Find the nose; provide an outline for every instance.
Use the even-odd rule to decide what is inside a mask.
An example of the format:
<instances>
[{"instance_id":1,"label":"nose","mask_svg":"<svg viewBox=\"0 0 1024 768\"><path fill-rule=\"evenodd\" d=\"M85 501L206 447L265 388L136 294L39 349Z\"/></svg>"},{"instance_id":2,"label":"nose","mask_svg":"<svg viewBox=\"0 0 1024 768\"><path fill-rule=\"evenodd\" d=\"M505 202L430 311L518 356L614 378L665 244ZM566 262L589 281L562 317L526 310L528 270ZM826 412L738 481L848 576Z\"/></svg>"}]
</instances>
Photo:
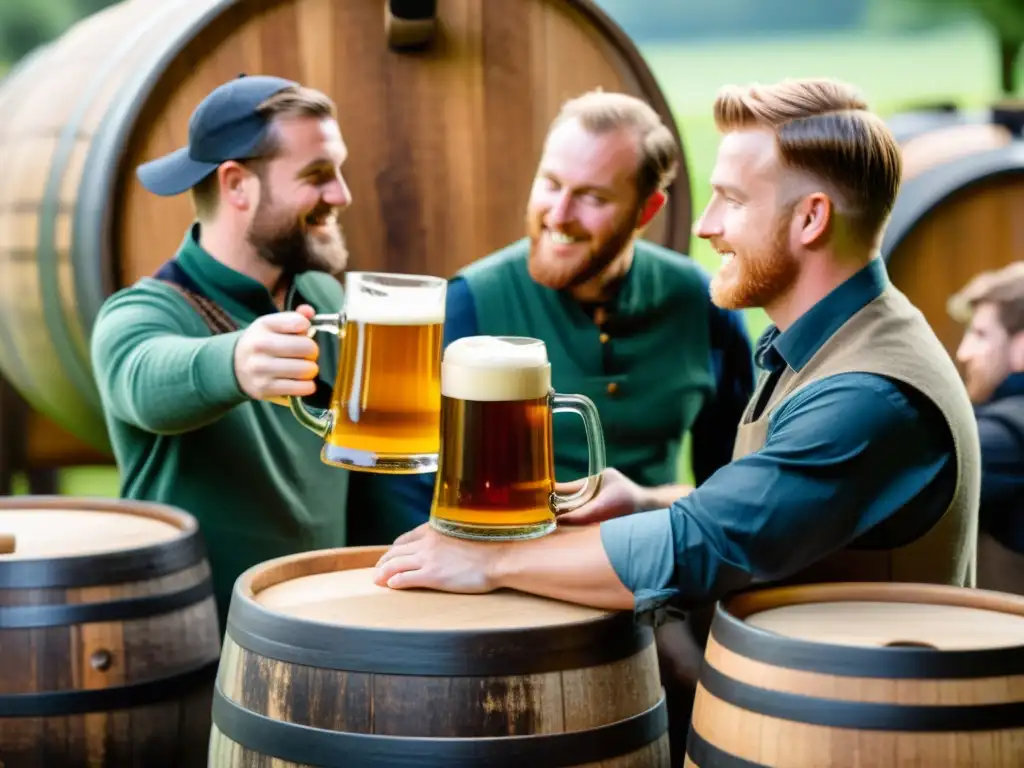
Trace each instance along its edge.
<instances>
[{"instance_id":1,"label":"nose","mask_svg":"<svg viewBox=\"0 0 1024 768\"><path fill-rule=\"evenodd\" d=\"M970 342L970 338L965 336L962 340L956 351L956 358L961 363L965 363L969 361L973 355L973 346Z\"/></svg>"},{"instance_id":2,"label":"nose","mask_svg":"<svg viewBox=\"0 0 1024 768\"><path fill-rule=\"evenodd\" d=\"M350 190L343 177L339 175L335 180L330 183L324 188L322 197L324 202L336 208L346 208L352 203L352 198Z\"/></svg>"},{"instance_id":3,"label":"nose","mask_svg":"<svg viewBox=\"0 0 1024 768\"><path fill-rule=\"evenodd\" d=\"M708 206L694 223L692 230L695 236L705 240L722 235L722 227L718 217L713 214L710 206Z\"/></svg>"},{"instance_id":4,"label":"nose","mask_svg":"<svg viewBox=\"0 0 1024 768\"><path fill-rule=\"evenodd\" d=\"M571 219L571 196L568 192L564 192L556 197L546 216L549 225L556 225L565 223Z\"/></svg>"}]
</instances>

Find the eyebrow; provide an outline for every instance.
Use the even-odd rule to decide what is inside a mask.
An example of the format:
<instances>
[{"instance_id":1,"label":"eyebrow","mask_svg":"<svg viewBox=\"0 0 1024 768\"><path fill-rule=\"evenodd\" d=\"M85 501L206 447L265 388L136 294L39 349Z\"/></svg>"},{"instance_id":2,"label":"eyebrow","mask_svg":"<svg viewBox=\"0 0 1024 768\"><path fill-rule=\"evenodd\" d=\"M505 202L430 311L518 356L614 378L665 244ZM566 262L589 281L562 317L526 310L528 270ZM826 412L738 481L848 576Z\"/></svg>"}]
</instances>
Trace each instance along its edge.
<instances>
[{"instance_id":1,"label":"eyebrow","mask_svg":"<svg viewBox=\"0 0 1024 768\"><path fill-rule=\"evenodd\" d=\"M737 197L744 197L744 193L736 187L726 184L716 183L712 182L711 186L713 190L720 193Z\"/></svg>"},{"instance_id":2,"label":"eyebrow","mask_svg":"<svg viewBox=\"0 0 1024 768\"><path fill-rule=\"evenodd\" d=\"M581 191L585 191L598 192L610 196L614 196L617 192L612 188L599 185L589 184L579 185L577 189ZM562 183L556 174L550 171L544 171L542 170L539 175L550 180Z\"/></svg>"},{"instance_id":3,"label":"eyebrow","mask_svg":"<svg viewBox=\"0 0 1024 768\"><path fill-rule=\"evenodd\" d=\"M311 161L304 166L296 173L296 177L301 177L318 170L326 168L335 169L335 163L331 158L325 157L320 157Z\"/></svg>"}]
</instances>

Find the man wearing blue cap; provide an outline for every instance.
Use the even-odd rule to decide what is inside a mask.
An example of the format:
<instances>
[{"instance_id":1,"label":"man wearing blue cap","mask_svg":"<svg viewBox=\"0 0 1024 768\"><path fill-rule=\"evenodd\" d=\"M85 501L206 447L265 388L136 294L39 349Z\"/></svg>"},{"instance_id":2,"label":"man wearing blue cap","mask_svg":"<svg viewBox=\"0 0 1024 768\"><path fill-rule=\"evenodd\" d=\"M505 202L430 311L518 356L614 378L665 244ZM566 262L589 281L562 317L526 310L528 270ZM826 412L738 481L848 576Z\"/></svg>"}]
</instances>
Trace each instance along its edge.
<instances>
[{"instance_id":1,"label":"man wearing blue cap","mask_svg":"<svg viewBox=\"0 0 1024 768\"><path fill-rule=\"evenodd\" d=\"M240 77L217 88L197 107L190 120L188 146L138 167L138 178L148 190L165 197L190 192L197 213L178 250L156 273L110 296L100 313L91 338L94 369L121 478L121 497L169 503L196 515L206 542L223 632L233 582L244 569L275 556L345 544L347 472L320 463L318 439L272 400L298 394L321 406L329 395L337 363L337 350L305 336L314 312L337 311L343 302L342 287L336 278L348 261L336 214L352 201L340 169L347 156L332 102L325 94L276 77Z\"/></svg>"}]
</instances>

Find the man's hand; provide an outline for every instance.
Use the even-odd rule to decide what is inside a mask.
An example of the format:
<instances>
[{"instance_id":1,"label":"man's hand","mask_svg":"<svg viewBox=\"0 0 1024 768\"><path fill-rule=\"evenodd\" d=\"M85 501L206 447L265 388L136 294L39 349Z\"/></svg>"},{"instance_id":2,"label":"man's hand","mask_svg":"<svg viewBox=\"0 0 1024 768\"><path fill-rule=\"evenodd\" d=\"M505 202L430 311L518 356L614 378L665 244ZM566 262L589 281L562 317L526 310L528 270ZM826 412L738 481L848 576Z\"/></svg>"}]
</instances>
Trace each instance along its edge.
<instances>
[{"instance_id":1,"label":"man's hand","mask_svg":"<svg viewBox=\"0 0 1024 768\"><path fill-rule=\"evenodd\" d=\"M320 347L306 335L315 312L310 305L302 305L295 311L281 312L260 317L249 326L240 338L235 348L234 359L235 372L241 389L249 396L258 400L271 400L291 395L308 396L315 392L315 378L318 372L317 358Z\"/></svg>"},{"instance_id":2,"label":"man's hand","mask_svg":"<svg viewBox=\"0 0 1024 768\"><path fill-rule=\"evenodd\" d=\"M377 563L374 579L376 584L393 588L430 588L448 592L471 593L490 592L497 588L493 575L493 568L502 547L501 543L471 541L442 535L425 523L399 537Z\"/></svg>"},{"instance_id":3,"label":"man's hand","mask_svg":"<svg viewBox=\"0 0 1024 768\"><path fill-rule=\"evenodd\" d=\"M591 500L569 512L560 514L558 518L559 524L591 524L618 517L670 506L676 500L693 490L692 486L674 485L645 488L635 483L616 469L609 467L602 472L600 490ZM556 490L561 494L574 492L583 485L583 480L557 485Z\"/></svg>"}]
</instances>

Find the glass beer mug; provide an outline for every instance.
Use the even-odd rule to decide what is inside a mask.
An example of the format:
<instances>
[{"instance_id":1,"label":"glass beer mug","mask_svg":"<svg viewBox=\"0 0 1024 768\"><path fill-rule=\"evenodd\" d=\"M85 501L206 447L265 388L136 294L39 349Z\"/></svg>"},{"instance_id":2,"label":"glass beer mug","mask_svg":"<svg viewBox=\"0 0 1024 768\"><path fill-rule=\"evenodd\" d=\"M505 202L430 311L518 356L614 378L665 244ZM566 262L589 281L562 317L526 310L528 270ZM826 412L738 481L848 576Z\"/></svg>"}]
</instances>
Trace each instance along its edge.
<instances>
[{"instance_id":1,"label":"glass beer mug","mask_svg":"<svg viewBox=\"0 0 1024 768\"><path fill-rule=\"evenodd\" d=\"M322 330L340 337L338 369L330 405L326 410L309 408L300 397L290 397L290 409L299 422L325 440L320 459L327 464L356 470L390 474L412 474L436 471L439 448L440 396L440 367L447 280L438 277L349 271L345 277L345 300L341 313L315 315L308 336Z\"/></svg>"},{"instance_id":2,"label":"glass beer mug","mask_svg":"<svg viewBox=\"0 0 1024 768\"><path fill-rule=\"evenodd\" d=\"M554 393L551 386L551 368L543 341L522 337L475 336L455 340L444 351L441 378L441 446L430 519L431 526L442 533L464 538L500 540L537 538L556 529L556 514L588 501L597 492L600 474L605 465L604 436L595 404L585 396ZM576 412L584 420L589 454L588 478L577 492L569 495L556 494L553 451L552 414L564 411Z\"/></svg>"}]
</instances>

